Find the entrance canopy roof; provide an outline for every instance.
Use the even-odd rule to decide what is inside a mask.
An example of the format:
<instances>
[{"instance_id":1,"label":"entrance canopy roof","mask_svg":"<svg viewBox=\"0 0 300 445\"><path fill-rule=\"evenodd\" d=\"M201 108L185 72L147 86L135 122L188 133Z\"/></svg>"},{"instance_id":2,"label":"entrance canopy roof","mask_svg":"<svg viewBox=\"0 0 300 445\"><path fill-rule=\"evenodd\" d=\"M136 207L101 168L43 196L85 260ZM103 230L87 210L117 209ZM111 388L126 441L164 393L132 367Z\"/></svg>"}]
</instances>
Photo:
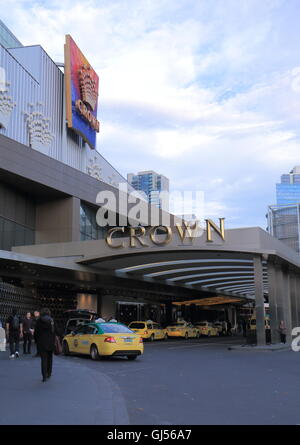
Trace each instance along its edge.
<instances>
[{"instance_id":1,"label":"entrance canopy roof","mask_svg":"<svg viewBox=\"0 0 300 445\"><path fill-rule=\"evenodd\" d=\"M284 244L271 236L260 228L246 228L226 230L224 241L215 233L212 242L207 242L205 234L197 239L181 241L178 237L173 236L172 241L166 245L154 245L147 242L148 246L143 246L138 242L134 248L129 246L125 237L115 240L124 240L124 247L116 249L111 247L103 240L18 247L13 250L41 257L50 257L61 264L66 263L70 269L78 270L76 276L83 282L86 275L80 276L78 269L83 268L86 273L90 273L100 277L104 281L109 278L119 284L138 283L143 283L144 289L168 289L168 294L173 293L177 300L187 300L212 297L216 298L216 305L221 296L234 297L238 301L254 300L255 294L254 271L253 258L258 255L262 257L264 294L268 294L269 283L267 265L269 260L300 272L300 260L298 255Z\"/></svg>"}]
</instances>

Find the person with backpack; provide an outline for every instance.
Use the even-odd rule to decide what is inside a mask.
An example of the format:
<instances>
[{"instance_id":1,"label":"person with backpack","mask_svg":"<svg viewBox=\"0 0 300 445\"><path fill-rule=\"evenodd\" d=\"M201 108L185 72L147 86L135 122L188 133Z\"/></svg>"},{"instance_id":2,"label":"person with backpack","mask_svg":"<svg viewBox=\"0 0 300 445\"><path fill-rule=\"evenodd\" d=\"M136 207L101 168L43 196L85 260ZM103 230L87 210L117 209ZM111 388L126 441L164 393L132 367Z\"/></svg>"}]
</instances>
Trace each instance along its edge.
<instances>
[{"instance_id":1,"label":"person with backpack","mask_svg":"<svg viewBox=\"0 0 300 445\"><path fill-rule=\"evenodd\" d=\"M9 341L10 349L10 358L19 358L19 342L21 337L22 339L23 335L23 326L20 318L17 314L17 310L13 309L11 314L8 318L6 322L6 334Z\"/></svg>"},{"instance_id":2,"label":"person with backpack","mask_svg":"<svg viewBox=\"0 0 300 445\"><path fill-rule=\"evenodd\" d=\"M36 311L35 309L34 314L32 327L33 329L33 335L36 346L36 354L32 356L35 358L36 357L40 357L40 354L38 348L37 340L35 334L35 327L37 322L40 317L40 313L37 309Z\"/></svg>"},{"instance_id":3,"label":"person with backpack","mask_svg":"<svg viewBox=\"0 0 300 445\"><path fill-rule=\"evenodd\" d=\"M42 382L46 382L51 376L52 372L52 366L53 354L55 347L55 336L56 332L53 319L52 319L50 311L48 308L43 308L41 312L40 318L38 318L35 326L35 336L37 343L38 350L41 358L41 362Z\"/></svg>"}]
</instances>

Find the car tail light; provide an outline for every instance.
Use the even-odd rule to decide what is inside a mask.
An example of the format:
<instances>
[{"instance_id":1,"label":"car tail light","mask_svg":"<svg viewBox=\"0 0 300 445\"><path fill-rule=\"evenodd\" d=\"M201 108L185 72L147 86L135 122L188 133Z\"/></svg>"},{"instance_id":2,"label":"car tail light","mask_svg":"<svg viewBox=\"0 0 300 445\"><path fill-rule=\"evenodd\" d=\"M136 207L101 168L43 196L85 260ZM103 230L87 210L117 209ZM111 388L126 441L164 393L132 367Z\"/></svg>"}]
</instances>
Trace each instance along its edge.
<instances>
[{"instance_id":1,"label":"car tail light","mask_svg":"<svg viewBox=\"0 0 300 445\"><path fill-rule=\"evenodd\" d=\"M139 343L143 343L143 339L144 338L140 337Z\"/></svg>"},{"instance_id":2,"label":"car tail light","mask_svg":"<svg viewBox=\"0 0 300 445\"><path fill-rule=\"evenodd\" d=\"M148 334L148 331L145 331L144 334Z\"/></svg>"},{"instance_id":3,"label":"car tail light","mask_svg":"<svg viewBox=\"0 0 300 445\"><path fill-rule=\"evenodd\" d=\"M116 343L116 341L114 337L106 337L104 341L110 343Z\"/></svg>"}]
</instances>

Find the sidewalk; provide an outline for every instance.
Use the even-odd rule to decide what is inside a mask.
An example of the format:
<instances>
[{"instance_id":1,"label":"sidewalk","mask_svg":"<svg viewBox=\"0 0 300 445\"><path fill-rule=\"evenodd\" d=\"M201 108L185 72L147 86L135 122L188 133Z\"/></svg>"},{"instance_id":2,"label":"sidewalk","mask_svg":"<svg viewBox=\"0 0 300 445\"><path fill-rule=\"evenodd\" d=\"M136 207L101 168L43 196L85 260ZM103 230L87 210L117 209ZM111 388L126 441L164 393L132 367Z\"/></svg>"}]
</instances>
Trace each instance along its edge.
<instances>
[{"instance_id":1,"label":"sidewalk","mask_svg":"<svg viewBox=\"0 0 300 445\"><path fill-rule=\"evenodd\" d=\"M34 358L30 355L20 355L20 359L9 359L9 352L0 352L0 392L1 396L0 413L0 425L129 425L129 420L126 406L119 389L110 379L99 370L94 371L70 358L53 356L53 374L50 380L42 384L40 365L40 358Z\"/></svg>"}]
</instances>

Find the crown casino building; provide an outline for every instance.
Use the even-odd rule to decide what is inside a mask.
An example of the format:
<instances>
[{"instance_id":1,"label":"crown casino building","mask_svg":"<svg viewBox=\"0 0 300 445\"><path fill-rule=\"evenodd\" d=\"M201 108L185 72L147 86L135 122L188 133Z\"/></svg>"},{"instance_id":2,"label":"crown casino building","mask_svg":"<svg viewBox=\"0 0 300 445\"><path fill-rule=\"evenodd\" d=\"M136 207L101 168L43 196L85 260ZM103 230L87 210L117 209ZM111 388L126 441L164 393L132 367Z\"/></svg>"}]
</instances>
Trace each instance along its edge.
<instances>
[{"instance_id":1,"label":"crown casino building","mask_svg":"<svg viewBox=\"0 0 300 445\"><path fill-rule=\"evenodd\" d=\"M115 227L107 229L96 224L97 196L100 191L110 191L118 196L118 186L127 182L96 150L96 136L100 129L98 114L99 78L70 35L66 35L64 63L55 63L40 45L24 46L0 20L0 320L4 320L14 307L21 315L45 305L49 307L57 320L61 320L64 311L70 309L91 309L105 317L113 316L124 322L150 318L160 322L168 322L180 316L188 321L229 319L234 325L245 304L255 305L257 324L257 343L265 344L264 320L266 302L269 306L272 342L278 340L278 324L281 319L285 320L290 338L291 328L300 324L300 257L287 246L258 227L225 230L222 218L219 225L208 219L205 231L195 238L187 236L190 232L173 219L169 226L163 225L157 232L155 227L129 228L120 222L120 212L117 208Z\"/></svg>"}]
</instances>

